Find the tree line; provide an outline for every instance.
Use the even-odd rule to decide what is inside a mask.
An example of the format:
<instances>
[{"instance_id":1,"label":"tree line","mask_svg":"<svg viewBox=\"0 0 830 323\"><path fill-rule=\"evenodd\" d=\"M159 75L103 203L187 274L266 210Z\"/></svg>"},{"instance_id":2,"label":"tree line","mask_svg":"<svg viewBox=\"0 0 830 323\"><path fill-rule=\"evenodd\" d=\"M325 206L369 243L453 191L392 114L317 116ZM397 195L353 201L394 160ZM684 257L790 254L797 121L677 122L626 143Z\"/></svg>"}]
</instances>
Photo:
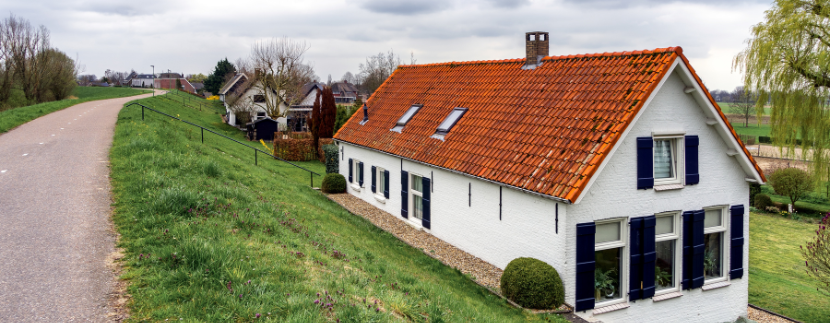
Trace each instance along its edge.
<instances>
[{"instance_id":1,"label":"tree line","mask_svg":"<svg viewBox=\"0 0 830 323\"><path fill-rule=\"evenodd\" d=\"M44 26L34 27L28 20L12 15L0 21L0 110L30 105L38 103L64 99L70 95L76 84L75 79L79 69L77 62L61 51L51 46L49 30Z\"/></svg>"}]
</instances>

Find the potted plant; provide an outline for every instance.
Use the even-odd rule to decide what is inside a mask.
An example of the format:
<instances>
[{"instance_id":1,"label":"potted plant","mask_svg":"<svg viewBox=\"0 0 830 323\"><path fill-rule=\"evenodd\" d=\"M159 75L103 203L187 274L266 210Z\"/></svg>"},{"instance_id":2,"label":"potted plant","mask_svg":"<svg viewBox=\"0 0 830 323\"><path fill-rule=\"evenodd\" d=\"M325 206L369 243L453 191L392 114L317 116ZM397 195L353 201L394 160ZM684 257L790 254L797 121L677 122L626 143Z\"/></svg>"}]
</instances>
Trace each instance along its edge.
<instances>
[{"instance_id":1,"label":"potted plant","mask_svg":"<svg viewBox=\"0 0 830 323\"><path fill-rule=\"evenodd\" d=\"M711 276L715 276L716 274L715 272L720 270L717 268L716 257L713 250L707 250L704 254L704 271L707 275Z\"/></svg>"},{"instance_id":2,"label":"potted plant","mask_svg":"<svg viewBox=\"0 0 830 323\"><path fill-rule=\"evenodd\" d=\"M670 285L671 283L671 275L669 271L664 270L658 266L655 266L655 282L661 287L666 287Z\"/></svg>"},{"instance_id":3,"label":"potted plant","mask_svg":"<svg viewBox=\"0 0 830 323\"><path fill-rule=\"evenodd\" d=\"M600 269L595 269L595 297L598 302L602 296L609 298L613 297L615 290L616 279L614 277L617 269L611 269L607 271L603 271Z\"/></svg>"}]
</instances>

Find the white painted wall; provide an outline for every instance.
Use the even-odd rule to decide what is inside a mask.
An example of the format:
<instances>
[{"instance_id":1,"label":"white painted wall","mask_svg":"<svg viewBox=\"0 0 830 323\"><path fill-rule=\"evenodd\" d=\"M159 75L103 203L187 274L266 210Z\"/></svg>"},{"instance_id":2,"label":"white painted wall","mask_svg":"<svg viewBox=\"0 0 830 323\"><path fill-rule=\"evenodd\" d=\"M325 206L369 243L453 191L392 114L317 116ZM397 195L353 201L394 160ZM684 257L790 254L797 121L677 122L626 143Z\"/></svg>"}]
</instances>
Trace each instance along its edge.
<instances>
[{"instance_id":1,"label":"white painted wall","mask_svg":"<svg viewBox=\"0 0 830 323\"><path fill-rule=\"evenodd\" d=\"M703 110L690 95L684 93L685 85L676 72L668 78L628 133L579 204L571 205L568 211L566 273L563 277L566 293L566 303L575 304L575 231L577 223L589 222L616 217L636 217L674 210L699 210L707 206L745 204L747 214L744 220L744 278L731 280L731 286L704 292L700 289L682 291L683 297L654 303L651 299L630 303L630 308L593 316L591 311L575 313L587 319L605 322L733 322L740 316L745 316L748 297L748 201L749 189L744 172L735 158L727 156L727 145L713 127L707 125ZM652 136L652 130L665 130L682 129L689 135L698 135L700 139L699 154L700 183L669 191L636 190L636 163L637 157L636 138ZM729 233L727 229L724 239L728 250ZM630 258L627 247L623 259ZM729 269L729 262L725 261L724 266Z\"/></svg>"},{"instance_id":2,"label":"white painted wall","mask_svg":"<svg viewBox=\"0 0 830 323\"><path fill-rule=\"evenodd\" d=\"M358 191L349 185L348 192L395 216L403 221L409 221L401 218L401 166L405 171L432 178L431 215L431 229L426 231L502 269L513 259L521 257L533 257L546 262L558 269L563 268L565 252L565 208L563 203L559 203L559 234L556 233L555 213L557 201L507 188L502 188L502 216L499 220L499 186L466 176L408 161L341 142L343 149L340 164L340 172L348 179L348 159L352 158L364 162L364 187ZM380 201L371 191L371 166L383 167L390 172L390 200ZM468 188L471 184L472 195L468 204Z\"/></svg>"},{"instance_id":3,"label":"white painted wall","mask_svg":"<svg viewBox=\"0 0 830 323\"><path fill-rule=\"evenodd\" d=\"M149 88L153 86L155 81L151 78L133 78L131 81L131 86L134 87L140 87Z\"/></svg>"},{"instance_id":4,"label":"white painted wall","mask_svg":"<svg viewBox=\"0 0 830 323\"><path fill-rule=\"evenodd\" d=\"M267 107L266 103L255 103L253 99L254 96L260 93L259 85L255 85L246 91L242 96L252 104L252 116L251 120L238 120L239 122L244 123L239 126L244 126L244 124L256 120L256 113L267 113ZM226 111L228 118L229 124L236 125L237 119L235 115L227 103L225 103ZM286 118L281 117L276 119L283 127L288 123ZM279 106L281 112L285 111L288 107L284 103L280 103ZM277 101L276 95L268 97L272 98L272 102L276 103ZM220 98L224 103L225 95L220 95Z\"/></svg>"}]
</instances>

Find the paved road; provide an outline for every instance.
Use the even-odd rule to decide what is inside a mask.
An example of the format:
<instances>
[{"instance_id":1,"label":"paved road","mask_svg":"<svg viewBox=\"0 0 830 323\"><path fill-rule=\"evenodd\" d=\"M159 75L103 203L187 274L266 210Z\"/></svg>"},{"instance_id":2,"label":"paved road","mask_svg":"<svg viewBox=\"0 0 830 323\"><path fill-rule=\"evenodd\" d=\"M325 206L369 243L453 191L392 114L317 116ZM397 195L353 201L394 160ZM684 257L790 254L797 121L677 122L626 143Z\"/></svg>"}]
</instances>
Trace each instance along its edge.
<instances>
[{"instance_id":1,"label":"paved road","mask_svg":"<svg viewBox=\"0 0 830 323\"><path fill-rule=\"evenodd\" d=\"M83 103L39 118L0 136L0 322L96 322L107 321L108 308L107 302L114 285L114 275L106 265L106 257L114 251L115 236L110 219L110 200L108 157L118 112L124 103L147 95Z\"/></svg>"}]
</instances>

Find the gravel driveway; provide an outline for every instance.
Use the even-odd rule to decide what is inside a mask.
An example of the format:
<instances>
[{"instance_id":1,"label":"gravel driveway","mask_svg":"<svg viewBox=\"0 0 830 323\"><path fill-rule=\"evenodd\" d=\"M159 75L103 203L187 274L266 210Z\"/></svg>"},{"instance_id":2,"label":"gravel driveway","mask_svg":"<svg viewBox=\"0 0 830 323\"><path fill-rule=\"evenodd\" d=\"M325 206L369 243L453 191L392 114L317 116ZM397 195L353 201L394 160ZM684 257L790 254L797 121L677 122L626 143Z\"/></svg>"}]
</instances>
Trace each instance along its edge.
<instances>
[{"instance_id":1,"label":"gravel driveway","mask_svg":"<svg viewBox=\"0 0 830 323\"><path fill-rule=\"evenodd\" d=\"M100 322L109 320L108 295L112 292L115 280L113 271L107 267L106 259L114 250L115 235L110 219L110 200L108 157L118 112L126 102L148 96L138 96L82 103L39 118L0 136L0 322Z\"/></svg>"}]
</instances>

